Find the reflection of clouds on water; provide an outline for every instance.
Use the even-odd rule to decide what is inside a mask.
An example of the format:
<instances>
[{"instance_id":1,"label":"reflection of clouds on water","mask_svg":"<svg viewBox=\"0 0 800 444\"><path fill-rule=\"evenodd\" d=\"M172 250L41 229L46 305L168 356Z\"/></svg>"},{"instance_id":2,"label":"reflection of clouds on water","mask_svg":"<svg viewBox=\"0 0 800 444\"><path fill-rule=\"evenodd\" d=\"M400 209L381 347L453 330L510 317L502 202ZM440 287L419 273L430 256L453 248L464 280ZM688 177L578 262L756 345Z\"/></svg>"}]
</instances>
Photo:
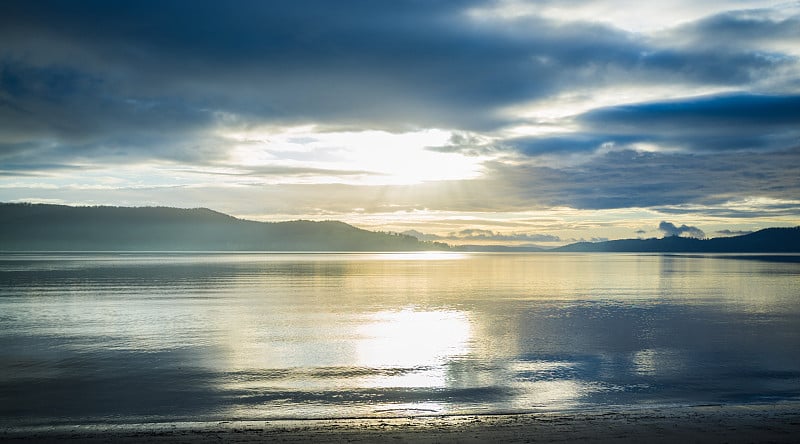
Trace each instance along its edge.
<instances>
[{"instance_id":1,"label":"reflection of clouds on water","mask_svg":"<svg viewBox=\"0 0 800 444\"><path fill-rule=\"evenodd\" d=\"M224 416L259 417L494 412L667 402L713 402L799 396L800 300L796 298L797 264L707 258L630 255L496 255L431 256L329 255L230 255L118 258L84 261L74 257L21 265L0 262L0 314L0 398L25 391L30 398L16 404L28 415L43 414L49 396L58 393L52 404L67 415L139 414L200 416L217 412ZM114 410L115 396L125 404Z\"/></svg>"}]
</instances>

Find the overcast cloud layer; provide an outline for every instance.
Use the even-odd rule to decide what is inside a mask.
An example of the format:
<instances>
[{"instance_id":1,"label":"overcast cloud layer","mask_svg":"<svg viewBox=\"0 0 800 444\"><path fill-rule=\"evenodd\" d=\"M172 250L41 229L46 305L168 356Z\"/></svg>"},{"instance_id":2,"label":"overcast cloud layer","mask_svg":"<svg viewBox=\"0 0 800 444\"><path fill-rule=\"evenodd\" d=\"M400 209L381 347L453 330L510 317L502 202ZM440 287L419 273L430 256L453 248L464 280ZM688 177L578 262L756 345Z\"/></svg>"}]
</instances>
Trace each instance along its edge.
<instances>
[{"instance_id":1,"label":"overcast cloud layer","mask_svg":"<svg viewBox=\"0 0 800 444\"><path fill-rule=\"evenodd\" d=\"M344 1L305 0L280 2L86 1L5 1L0 4L0 199L90 204L206 206L241 216L275 219L301 217L342 219L367 227L417 231L424 237L507 243L559 242L563 239L660 235L671 225L680 234L746 231L770 225L797 225L800 211L800 2L739 1L701 2L678 1L632 7L625 2L375 0ZM588 227L575 224L594 210L599 219Z\"/></svg>"}]
</instances>

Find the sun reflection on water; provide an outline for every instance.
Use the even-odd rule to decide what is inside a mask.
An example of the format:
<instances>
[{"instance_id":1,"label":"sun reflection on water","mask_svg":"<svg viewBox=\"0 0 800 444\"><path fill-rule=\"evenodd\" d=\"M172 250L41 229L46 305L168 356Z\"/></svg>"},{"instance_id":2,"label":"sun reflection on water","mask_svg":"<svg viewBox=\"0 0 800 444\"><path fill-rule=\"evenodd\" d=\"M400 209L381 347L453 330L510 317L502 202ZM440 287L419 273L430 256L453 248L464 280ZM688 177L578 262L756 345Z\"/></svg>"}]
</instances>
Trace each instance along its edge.
<instances>
[{"instance_id":1,"label":"sun reflection on water","mask_svg":"<svg viewBox=\"0 0 800 444\"><path fill-rule=\"evenodd\" d=\"M446 364L449 360L468 354L472 335L472 326L469 318L465 313L457 311L418 311L412 308L408 308L398 311L385 311L372 314L369 319L357 328L359 339L356 349L356 365L374 368L392 368L405 370L394 374L384 374L372 378L364 384L375 387L442 387L446 385Z\"/></svg>"}]
</instances>

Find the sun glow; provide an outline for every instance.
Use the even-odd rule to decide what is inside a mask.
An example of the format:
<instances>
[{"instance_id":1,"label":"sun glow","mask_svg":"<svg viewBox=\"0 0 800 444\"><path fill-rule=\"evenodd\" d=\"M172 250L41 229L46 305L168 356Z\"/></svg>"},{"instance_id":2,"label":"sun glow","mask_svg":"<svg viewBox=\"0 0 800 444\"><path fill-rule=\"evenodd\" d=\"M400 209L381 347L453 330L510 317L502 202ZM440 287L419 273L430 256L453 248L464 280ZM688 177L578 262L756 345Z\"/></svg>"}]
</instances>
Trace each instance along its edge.
<instances>
[{"instance_id":1,"label":"sun glow","mask_svg":"<svg viewBox=\"0 0 800 444\"><path fill-rule=\"evenodd\" d=\"M377 185L402 185L433 181L470 179L479 176L482 172L481 162L486 159L465 156L458 153L441 152L429 149L448 145L452 132L436 129L399 133L372 130L361 131L320 132L311 127L300 127L277 130L263 131L254 130L230 132L222 135L234 144L231 160L241 168L291 168L309 171L303 178L303 183L347 183ZM270 179L275 182L285 183L298 182L297 176L285 176L275 175Z\"/></svg>"}]
</instances>

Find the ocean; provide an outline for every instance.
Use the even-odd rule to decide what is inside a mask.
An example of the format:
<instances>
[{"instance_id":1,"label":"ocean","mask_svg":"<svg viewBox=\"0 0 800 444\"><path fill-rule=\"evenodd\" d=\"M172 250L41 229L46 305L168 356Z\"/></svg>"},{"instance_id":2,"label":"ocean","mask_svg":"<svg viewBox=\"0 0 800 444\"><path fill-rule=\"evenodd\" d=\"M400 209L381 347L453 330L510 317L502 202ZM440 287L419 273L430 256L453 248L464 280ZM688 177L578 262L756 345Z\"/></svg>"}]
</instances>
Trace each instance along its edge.
<instances>
[{"instance_id":1,"label":"ocean","mask_svg":"<svg viewBox=\"0 0 800 444\"><path fill-rule=\"evenodd\" d=\"M20 425L370 417L500 413L771 402L800 399L800 263L796 257L751 255L404 253L20 253L0 255L0 425Z\"/></svg>"}]
</instances>

